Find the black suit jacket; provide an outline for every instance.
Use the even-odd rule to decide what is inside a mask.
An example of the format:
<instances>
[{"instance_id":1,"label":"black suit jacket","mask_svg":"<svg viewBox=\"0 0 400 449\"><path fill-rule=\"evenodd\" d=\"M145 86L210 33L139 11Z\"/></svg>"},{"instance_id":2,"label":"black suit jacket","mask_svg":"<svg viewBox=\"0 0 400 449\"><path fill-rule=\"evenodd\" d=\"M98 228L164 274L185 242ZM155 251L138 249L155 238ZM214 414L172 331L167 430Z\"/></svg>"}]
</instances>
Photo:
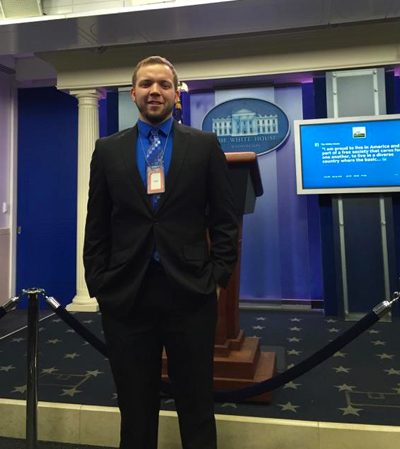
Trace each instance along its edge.
<instances>
[{"instance_id":1,"label":"black suit jacket","mask_svg":"<svg viewBox=\"0 0 400 449\"><path fill-rule=\"evenodd\" d=\"M216 283L223 287L227 285L237 259L238 227L225 157L215 134L203 132L174 122L172 159L166 180L166 190L159 203L158 209L154 211L138 170L136 152L137 126L97 141L91 164L89 195L84 247L85 276L90 295L97 298L103 312L123 314L128 311L137 295L142 280L152 256L155 245L172 286L180 291L202 295L213 293ZM212 247L207 247L206 232L208 226Z\"/></svg>"}]
</instances>

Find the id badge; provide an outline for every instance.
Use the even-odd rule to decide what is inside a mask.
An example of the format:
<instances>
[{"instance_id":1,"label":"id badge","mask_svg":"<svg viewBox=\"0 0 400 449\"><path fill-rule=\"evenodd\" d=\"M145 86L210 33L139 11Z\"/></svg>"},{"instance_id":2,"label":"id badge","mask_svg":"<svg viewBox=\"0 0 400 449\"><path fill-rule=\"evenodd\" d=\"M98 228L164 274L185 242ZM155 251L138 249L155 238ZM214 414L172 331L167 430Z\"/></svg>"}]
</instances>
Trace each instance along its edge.
<instances>
[{"instance_id":1,"label":"id badge","mask_svg":"<svg viewBox=\"0 0 400 449\"><path fill-rule=\"evenodd\" d=\"M147 193L152 194L165 193L165 186L164 171L163 167L159 166L157 167L147 167Z\"/></svg>"}]
</instances>

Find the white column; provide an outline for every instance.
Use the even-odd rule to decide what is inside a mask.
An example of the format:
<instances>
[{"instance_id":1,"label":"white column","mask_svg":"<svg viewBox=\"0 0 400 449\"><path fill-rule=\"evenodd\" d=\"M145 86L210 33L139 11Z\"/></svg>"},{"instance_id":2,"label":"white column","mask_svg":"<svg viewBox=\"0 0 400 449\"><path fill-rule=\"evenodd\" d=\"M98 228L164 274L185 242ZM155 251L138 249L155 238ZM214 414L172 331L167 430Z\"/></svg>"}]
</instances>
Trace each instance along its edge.
<instances>
[{"instance_id":1,"label":"white column","mask_svg":"<svg viewBox=\"0 0 400 449\"><path fill-rule=\"evenodd\" d=\"M79 114L78 133L78 175L77 198L77 259L76 263L77 277L77 293L72 303L67 306L67 310L71 311L88 312L94 312L99 310L98 303L94 298L90 298L84 277L83 256L84 226L85 227L91 157L93 152L96 140L99 138L99 99L104 96L104 91L100 89L83 89L69 92L78 99Z\"/></svg>"}]
</instances>

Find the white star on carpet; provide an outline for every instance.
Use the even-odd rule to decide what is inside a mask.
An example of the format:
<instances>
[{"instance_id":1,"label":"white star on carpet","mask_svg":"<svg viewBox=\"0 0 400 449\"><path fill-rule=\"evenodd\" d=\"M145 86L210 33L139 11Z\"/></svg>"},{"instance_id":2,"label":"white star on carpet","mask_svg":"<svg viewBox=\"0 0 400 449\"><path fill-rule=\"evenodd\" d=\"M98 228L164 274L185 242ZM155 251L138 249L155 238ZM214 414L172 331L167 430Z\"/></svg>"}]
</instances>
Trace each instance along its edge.
<instances>
[{"instance_id":1,"label":"white star on carpet","mask_svg":"<svg viewBox=\"0 0 400 449\"><path fill-rule=\"evenodd\" d=\"M237 406L235 403L234 403L224 403L220 406L224 408L228 407L235 408L236 410Z\"/></svg>"},{"instance_id":2,"label":"white star on carpet","mask_svg":"<svg viewBox=\"0 0 400 449\"><path fill-rule=\"evenodd\" d=\"M12 342L18 342L18 343L25 340L25 339L21 337L19 338L15 338L10 341Z\"/></svg>"},{"instance_id":3,"label":"white star on carpet","mask_svg":"<svg viewBox=\"0 0 400 449\"><path fill-rule=\"evenodd\" d=\"M297 412L296 409L300 407L299 406L291 404L291 402L289 402L285 404L278 404L278 406L282 407L281 411L291 411L296 413Z\"/></svg>"},{"instance_id":4,"label":"white star on carpet","mask_svg":"<svg viewBox=\"0 0 400 449\"><path fill-rule=\"evenodd\" d=\"M288 329L291 331L300 331L303 329L301 328L296 327L292 327Z\"/></svg>"},{"instance_id":5,"label":"white star on carpet","mask_svg":"<svg viewBox=\"0 0 400 449\"><path fill-rule=\"evenodd\" d=\"M7 365L9 366L0 366L0 371L10 372L8 371L12 370L17 368L12 365Z\"/></svg>"},{"instance_id":6,"label":"white star on carpet","mask_svg":"<svg viewBox=\"0 0 400 449\"><path fill-rule=\"evenodd\" d=\"M264 321L268 318L264 317L256 317L255 319L258 321Z\"/></svg>"},{"instance_id":7,"label":"white star on carpet","mask_svg":"<svg viewBox=\"0 0 400 449\"><path fill-rule=\"evenodd\" d=\"M62 340L57 339L53 339L51 340L47 340L46 344L47 343L52 344L56 344L62 342Z\"/></svg>"},{"instance_id":8,"label":"white star on carpet","mask_svg":"<svg viewBox=\"0 0 400 449\"><path fill-rule=\"evenodd\" d=\"M339 389L339 392L345 391L349 391L352 392L355 387L356 386L350 386L345 383L344 384L335 386L335 387Z\"/></svg>"},{"instance_id":9,"label":"white star on carpet","mask_svg":"<svg viewBox=\"0 0 400 449\"><path fill-rule=\"evenodd\" d=\"M303 320L298 318L297 318L293 318L289 320L292 322L300 322Z\"/></svg>"},{"instance_id":10,"label":"white star on carpet","mask_svg":"<svg viewBox=\"0 0 400 449\"><path fill-rule=\"evenodd\" d=\"M262 326L258 325L257 326L253 326L251 327L255 330L260 330L265 329L265 326Z\"/></svg>"},{"instance_id":11,"label":"white star on carpet","mask_svg":"<svg viewBox=\"0 0 400 449\"><path fill-rule=\"evenodd\" d=\"M93 376L93 377L97 377L99 374L103 374L103 372L96 370L92 371L86 371L87 374Z\"/></svg>"},{"instance_id":12,"label":"white star on carpet","mask_svg":"<svg viewBox=\"0 0 400 449\"><path fill-rule=\"evenodd\" d=\"M349 405L345 408L340 408L338 409L343 411L343 416L350 415L360 416L358 412L363 410L364 409L359 409L355 408L351 405Z\"/></svg>"},{"instance_id":13,"label":"white star on carpet","mask_svg":"<svg viewBox=\"0 0 400 449\"><path fill-rule=\"evenodd\" d=\"M24 386L14 387L14 390L10 391L13 393L15 392L19 393L23 393L26 392L27 388L27 385L22 385Z\"/></svg>"},{"instance_id":14,"label":"white star on carpet","mask_svg":"<svg viewBox=\"0 0 400 449\"><path fill-rule=\"evenodd\" d=\"M94 323L92 322L94 321L90 319L88 320L84 320L83 323L88 324Z\"/></svg>"},{"instance_id":15,"label":"white star on carpet","mask_svg":"<svg viewBox=\"0 0 400 449\"><path fill-rule=\"evenodd\" d=\"M383 370L389 374L387 375L400 375L400 370L396 370L392 368L389 370Z\"/></svg>"},{"instance_id":16,"label":"white star on carpet","mask_svg":"<svg viewBox=\"0 0 400 449\"><path fill-rule=\"evenodd\" d=\"M337 321L338 320L330 319L326 319L328 320L324 320L328 323L336 323Z\"/></svg>"},{"instance_id":17,"label":"white star on carpet","mask_svg":"<svg viewBox=\"0 0 400 449\"><path fill-rule=\"evenodd\" d=\"M55 372L56 371L58 371L58 369L54 367L46 369L42 369L41 371L41 374L51 374Z\"/></svg>"},{"instance_id":18,"label":"white star on carpet","mask_svg":"<svg viewBox=\"0 0 400 449\"><path fill-rule=\"evenodd\" d=\"M295 365L296 364L292 363L288 365L287 368L288 369L290 369L294 367Z\"/></svg>"},{"instance_id":19,"label":"white star on carpet","mask_svg":"<svg viewBox=\"0 0 400 449\"><path fill-rule=\"evenodd\" d=\"M58 318L59 319L54 319L51 321L57 323L62 321L62 320Z\"/></svg>"},{"instance_id":20,"label":"white star on carpet","mask_svg":"<svg viewBox=\"0 0 400 449\"><path fill-rule=\"evenodd\" d=\"M300 339L296 337L290 337L292 338L288 338L286 339L290 342L299 342L303 339Z\"/></svg>"},{"instance_id":21,"label":"white star on carpet","mask_svg":"<svg viewBox=\"0 0 400 449\"><path fill-rule=\"evenodd\" d=\"M381 360L387 359L391 360L396 356L384 353L381 354L376 354L377 357L380 357Z\"/></svg>"},{"instance_id":22,"label":"white star on carpet","mask_svg":"<svg viewBox=\"0 0 400 449\"><path fill-rule=\"evenodd\" d=\"M348 372L352 369L350 368L346 368L342 366L338 366L340 367L333 367L332 370L333 368L336 372L337 373L350 373Z\"/></svg>"},{"instance_id":23,"label":"white star on carpet","mask_svg":"<svg viewBox=\"0 0 400 449\"><path fill-rule=\"evenodd\" d=\"M171 399L168 399L164 402L167 403L174 403L175 402L174 399L170 398Z\"/></svg>"},{"instance_id":24,"label":"white star on carpet","mask_svg":"<svg viewBox=\"0 0 400 449\"><path fill-rule=\"evenodd\" d=\"M115 400L118 398L117 393L113 393L112 399Z\"/></svg>"},{"instance_id":25,"label":"white star on carpet","mask_svg":"<svg viewBox=\"0 0 400 449\"><path fill-rule=\"evenodd\" d=\"M337 352L332 356L335 357L346 357L347 355L347 353L344 353L339 351Z\"/></svg>"},{"instance_id":26,"label":"white star on carpet","mask_svg":"<svg viewBox=\"0 0 400 449\"><path fill-rule=\"evenodd\" d=\"M400 394L400 383L396 384L398 385L398 388L391 388L396 391L396 393Z\"/></svg>"},{"instance_id":27,"label":"white star on carpet","mask_svg":"<svg viewBox=\"0 0 400 449\"><path fill-rule=\"evenodd\" d=\"M71 329L68 329L64 332L67 333L75 333L75 330Z\"/></svg>"},{"instance_id":28,"label":"white star on carpet","mask_svg":"<svg viewBox=\"0 0 400 449\"><path fill-rule=\"evenodd\" d=\"M380 332L380 331L373 329L366 331L370 334L379 334Z\"/></svg>"},{"instance_id":29,"label":"white star on carpet","mask_svg":"<svg viewBox=\"0 0 400 449\"><path fill-rule=\"evenodd\" d=\"M90 344L86 341L81 345L88 345Z\"/></svg>"},{"instance_id":30,"label":"white star on carpet","mask_svg":"<svg viewBox=\"0 0 400 449\"><path fill-rule=\"evenodd\" d=\"M297 356L301 354L302 351L298 351L294 349L291 350L286 353L289 355L293 355Z\"/></svg>"},{"instance_id":31,"label":"white star on carpet","mask_svg":"<svg viewBox=\"0 0 400 449\"><path fill-rule=\"evenodd\" d=\"M37 330L40 332L46 329L43 327L41 327Z\"/></svg>"},{"instance_id":32,"label":"white star on carpet","mask_svg":"<svg viewBox=\"0 0 400 449\"><path fill-rule=\"evenodd\" d=\"M335 328L326 329L329 331L327 332L334 333L339 333L340 331L339 329Z\"/></svg>"},{"instance_id":33,"label":"white star on carpet","mask_svg":"<svg viewBox=\"0 0 400 449\"><path fill-rule=\"evenodd\" d=\"M64 358L75 359L73 358L79 357L79 354L77 353L73 353L69 354L65 354Z\"/></svg>"},{"instance_id":34,"label":"white star on carpet","mask_svg":"<svg viewBox=\"0 0 400 449\"><path fill-rule=\"evenodd\" d=\"M83 392L78 390L74 387L70 389L62 389L63 393L59 395L62 396L68 396L73 397L75 394Z\"/></svg>"},{"instance_id":35,"label":"white star on carpet","mask_svg":"<svg viewBox=\"0 0 400 449\"><path fill-rule=\"evenodd\" d=\"M302 384L296 383L295 384L292 380L291 382L286 383L283 388L283 389L287 389L288 388L297 390L297 387L301 385Z\"/></svg>"},{"instance_id":36,"label":"white star on carpet","mask_svg":"<svg viewBox=\"0 0 400 449\"><path fill-rule=\"evenodd\" d=\"M372 345L373 343L375 346L382 345L380 346L385 346L386 344L387 343L379 340L375 340L377 341L372 341Z\"/></svg>"}]
</instances>

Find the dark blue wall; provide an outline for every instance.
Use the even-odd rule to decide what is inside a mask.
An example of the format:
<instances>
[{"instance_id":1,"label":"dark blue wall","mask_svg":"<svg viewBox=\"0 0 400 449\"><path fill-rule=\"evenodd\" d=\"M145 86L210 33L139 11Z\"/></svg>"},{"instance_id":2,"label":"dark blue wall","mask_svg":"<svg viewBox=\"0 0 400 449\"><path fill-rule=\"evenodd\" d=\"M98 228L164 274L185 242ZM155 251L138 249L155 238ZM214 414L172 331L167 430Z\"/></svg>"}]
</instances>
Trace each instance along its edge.
<instances>
[{"instance_id":1,"label":"dark blue wall","mask_svg":"<svg viewBox=\"0 0 400 449\"><path fill-rule=\"evenodd\" d=\"M69 303L76 293L76 221L77 199L77 143L78 111L76 99L53 88L36 88L32 89L20 89L18 93L18 224L22 229L17 241L17 292L22 288L35 287L45 288L48 293L64 304Z\"/></svg>"}]
</instances>

